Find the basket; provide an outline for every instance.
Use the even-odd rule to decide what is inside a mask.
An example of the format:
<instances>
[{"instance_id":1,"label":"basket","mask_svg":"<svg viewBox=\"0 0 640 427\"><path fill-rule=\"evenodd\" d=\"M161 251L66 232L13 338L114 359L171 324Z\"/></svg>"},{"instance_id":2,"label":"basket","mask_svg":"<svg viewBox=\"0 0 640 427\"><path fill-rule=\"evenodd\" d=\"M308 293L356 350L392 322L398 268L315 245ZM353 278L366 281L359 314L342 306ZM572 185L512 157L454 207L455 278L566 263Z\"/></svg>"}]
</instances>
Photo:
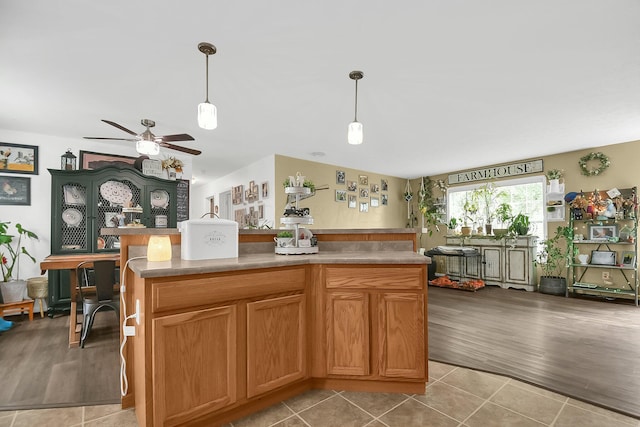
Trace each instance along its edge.
<instances>
[{"instance_id":1,"label":"basket","mask_svg":"<svg viewBox=\"0 0 640 427\"><path fill-rule=\"evenodd\" d=\"M35 277L27 280L27 293L29 297L33 299L40 298L48 298L48 279L44 277Z\"/></svg>"}]
</instances>

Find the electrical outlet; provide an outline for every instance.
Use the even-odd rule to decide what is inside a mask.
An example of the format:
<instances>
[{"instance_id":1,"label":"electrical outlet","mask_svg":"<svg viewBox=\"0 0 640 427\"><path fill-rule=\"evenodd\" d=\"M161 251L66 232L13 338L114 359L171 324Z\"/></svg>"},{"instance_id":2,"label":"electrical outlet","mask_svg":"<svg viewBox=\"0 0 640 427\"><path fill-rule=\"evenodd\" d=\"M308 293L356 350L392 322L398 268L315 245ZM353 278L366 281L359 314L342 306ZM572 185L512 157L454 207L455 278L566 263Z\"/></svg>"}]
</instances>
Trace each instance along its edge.
<instances>
[{"instance_id":1,"label":"electrical outlet","mask_svg":"<svg viewBox=\"0 0 640 427\"><path fill-rule=\"evenodd\" d=\"M608 271L603 271L602 274L602 279L605 280L609 280L610 278L610 272Z\"/></svg>"}]
</instances>

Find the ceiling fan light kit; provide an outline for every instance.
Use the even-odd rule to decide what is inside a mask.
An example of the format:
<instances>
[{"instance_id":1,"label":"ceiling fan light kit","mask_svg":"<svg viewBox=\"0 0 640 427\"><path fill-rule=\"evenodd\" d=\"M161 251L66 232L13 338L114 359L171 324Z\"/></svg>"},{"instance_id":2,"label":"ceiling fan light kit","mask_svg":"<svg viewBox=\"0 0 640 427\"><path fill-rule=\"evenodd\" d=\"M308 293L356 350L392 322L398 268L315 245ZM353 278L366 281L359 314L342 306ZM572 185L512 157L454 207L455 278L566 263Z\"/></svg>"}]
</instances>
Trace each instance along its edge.
<instances>
[{"instance_id":1,"label":"ceiling fan light kit","mask_svg":"<svg viewBox=\"0 0 640 427\"><path fill-rule=\"evenodd\" d=\"M362 144L363 140L363 125L357 121L357 102L358 80L363 78L363 72L355 70L349 73L349 77L353 80L355 80L355 110L354 121L349 124L348 129L348 143L352 145L358 145Z\"/></svg>"},{"instance_id":2,"label":"ceiling fan light kit","mask_svg":"<svg viewBox=\"0 0 640 427\"><path fill-rule=\"evenodd\" d=\"M199 127L209 130L217 128L217 108L209 102L208 93L209 55L215 54L217 50L213 44L205 42L198 43L198 50L206 55L206 100L198 105L198 123Z\"/></svg>"}]
</instances>

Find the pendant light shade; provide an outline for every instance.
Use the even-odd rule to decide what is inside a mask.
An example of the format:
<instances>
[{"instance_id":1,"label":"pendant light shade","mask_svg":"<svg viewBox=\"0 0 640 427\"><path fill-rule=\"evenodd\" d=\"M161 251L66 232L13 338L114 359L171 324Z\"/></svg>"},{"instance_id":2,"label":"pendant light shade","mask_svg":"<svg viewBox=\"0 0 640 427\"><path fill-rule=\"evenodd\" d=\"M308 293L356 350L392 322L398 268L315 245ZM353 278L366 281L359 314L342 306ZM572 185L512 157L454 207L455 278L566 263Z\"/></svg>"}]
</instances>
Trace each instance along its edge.
<instances>
[{"instance_id":1,"label":"pendant light shade","mask_svg":"<svg viewBox=\"0 0 640 427\"><path fill-rule=\"evenodd\" d=\"M353 71L349 73L349 77L353 80L355 80L355 108L354 121L349 124L348 129L348 143L352 145L357 145L362 144L363 140L363 125L357 121L357 108L358 80L363 78L363 71Z\"/></svg>"},{"instance_id":2,"label":"pendant light shade","mask_svg":"<svg viewBox=\"0 0 640 427\"><path fill-rule=\"evenodd\" d=\"M206 55L206 98L205 102L199 104L198 109L198 124L200 128L211 130L217 128L217 108L209 102L208 93L208 73L209 55L212 55L216 53L216 48L212 43L203 42L198 44L198 50Z\"/></svg>"}]
</instances>

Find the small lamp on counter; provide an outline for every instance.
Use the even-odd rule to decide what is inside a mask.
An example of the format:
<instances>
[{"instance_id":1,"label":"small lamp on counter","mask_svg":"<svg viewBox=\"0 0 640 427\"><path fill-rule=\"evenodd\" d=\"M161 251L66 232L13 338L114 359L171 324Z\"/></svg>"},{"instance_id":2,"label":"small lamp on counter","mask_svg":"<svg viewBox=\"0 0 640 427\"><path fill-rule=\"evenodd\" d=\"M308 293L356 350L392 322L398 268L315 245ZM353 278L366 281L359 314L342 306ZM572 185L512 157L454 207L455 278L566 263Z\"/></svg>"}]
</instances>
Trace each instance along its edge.
<instances>
[{"instance_id":1,"label":"small lamp on counter","mask_svg":"<svg viewBox=\"0 0 640 427\"><path fill-rule=\"evenodd\" d=\"M171 241L169 235L151 235L148 242L147 253L147 261L151 262L162 261L170 261L172 257Z\"/></svg>"},{"instance_id":2,"label":"small lamp on counter","mask_svg":"<svg viewBox=\"0 0 640 427\"><path fill-rule=\"evenodd\" d=\"M76 156L72 153L70 148L69 148L66 153L61 156L61 169L64 170L76 170Z\"/></svg>"}]
</instances>

